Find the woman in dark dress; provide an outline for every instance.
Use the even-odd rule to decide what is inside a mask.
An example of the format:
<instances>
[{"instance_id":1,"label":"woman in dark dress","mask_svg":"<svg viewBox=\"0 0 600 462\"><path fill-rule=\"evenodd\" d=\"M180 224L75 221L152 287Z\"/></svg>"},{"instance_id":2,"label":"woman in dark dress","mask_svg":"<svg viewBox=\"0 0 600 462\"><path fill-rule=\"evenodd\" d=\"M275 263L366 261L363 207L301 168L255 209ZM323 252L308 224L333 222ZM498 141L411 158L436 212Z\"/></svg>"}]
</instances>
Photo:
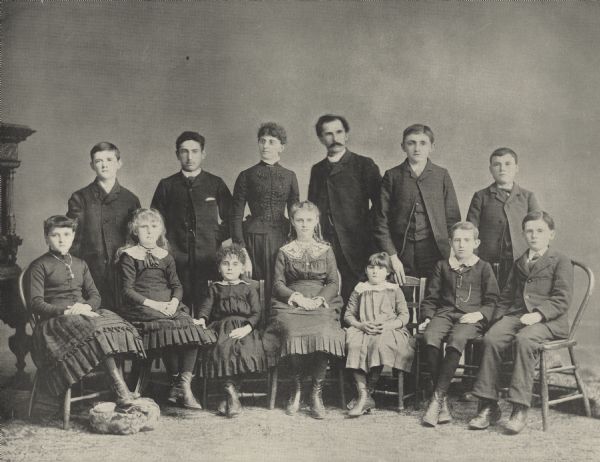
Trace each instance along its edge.
<instances>
[{"instance_id":1,"label":"woman in dark dress","mask_svg":"<svg viewBox=\"0 0 600 462\"><path fill-rule=\"evenodd\" d=\"M209 377L226 377L224 389L226 398L218 406L219 413L228 417L234 417L240 414L242 409L238 393L239 382L243 374L266 371L268 367L261 333L258 329L261 316L261 307L258 293L249 283L239 278L246 263L247 254L241 246L234 244L228 247L221 247L217 253L217 260L222 279L212 284L207 298L200 307L201 321L209 322L209 328L217 333L218 340L206 356L201 373Z\"/></svg>"},{"instance_id":2,"label":"woman in dark dress","mask_svg":"<svg viewBox=\"0 0 600 462\"><path fill-rule=\"evenodd\" d=\"M310 370L313 381L311 397L311 415L318 419L324 418L325 409L322 402L321 391L327 368L329 355L343 357L345 353L345 335L340 326L340 315L343 303L339 293L338 272L334 254L330 245L320 239L318 230L319 216L318 208L312 202L306 201L293 205L290 213L295 239L282 247L278 253L275 268L271 319L264 336L265 346L270 364L275 365L280 357L289 357L293 374L295 386L286 409L288 415L294 415L300 407L302 370Z\"/></svg>"},{"instance_id":3,"label":"woman in dark dress","mask_svg":"<svg viewBox=\"0 0 600 462\"><path fill-rule=\"evenodd\" d=\"M69 251L73 242L77 225L76 221L64 216L53 216L44 221L44 233L50 250L30 264L25 289L29 307L38 319L33 334L32 357L42 376L47 381L48 389L52 394L60 395L94 369L101 364L105 367L117 397L117 408L129 407L133 398L116 365L114 357L121 355L145 357L142 342L135 328L116 314L106 309L100 309L100 295L95 286L88 267L84 261L70 255Z\"/></svg>"},{"instance_id":4,"label":"woman in dark dress","mask_svg":"<svg viewBox=\"0 0 600 462\"><path fill-rule=\"evenodd\" d=\"M258 133L258 141L260 162L252 167L240 173L235 183L231 216L231 229L233 242L246 247L253 266L253 278L257 280L263 279L265 283L266 301L270 300L272 289L272 281L273 269L278 250L287 240L290 229L289 222L285 215L286 205L289 213L290 206L299 200L299 190L296 174L280 165L279 160L287 142L286 132L282 126L272 122L261 124ZM248 203L250 215L243 221L246 203Z\"/></svg>"},{"instance_id":5,"label":"woman in dark dress","mask_svg":"<svg viewBox=\"0 0 600 462\"><path fill-rule=\"evenodd\" d=\"M191 391L191 383L199 346L214 343L216 338L213 332L197 324L186 312L187 308L180 301L183 294L182 286L178 278L174 259L166 249L167 245L163 220L159 212L153 209L137 209L129 226L130 230L128 245L119 250L123 293L123 304L119 313L141 331L145 348L150 356L160 352L171 381L171 387L167 401L192 409L202 409Z\"/></svg>"}]
</instances>

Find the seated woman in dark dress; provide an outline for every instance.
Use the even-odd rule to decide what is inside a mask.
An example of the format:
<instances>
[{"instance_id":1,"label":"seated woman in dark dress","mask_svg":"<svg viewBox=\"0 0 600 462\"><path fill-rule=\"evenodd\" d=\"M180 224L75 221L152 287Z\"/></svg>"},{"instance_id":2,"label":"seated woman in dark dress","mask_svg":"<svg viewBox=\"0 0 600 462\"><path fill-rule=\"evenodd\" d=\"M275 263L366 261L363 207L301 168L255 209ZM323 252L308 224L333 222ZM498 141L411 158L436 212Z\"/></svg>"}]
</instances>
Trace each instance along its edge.
<instances>
[{"instance_id":1,"label":"seated woman in dark dress","mask_svg":"<svg viewBox=\"0 0 600 462\"><path fill-rule=\"evenodd\" d=\"M168 374L171 378L171 387L168 398L169 402L191 409L202 409L191 391L191 383L199 346L214 343L216 338L213 332L197 324L186 312L186 307L180 301L183 294L182 286L176 273L175 260L168 252L163 219L159 212L153 209L137 209L129 226L130 232L127 245L118 251L121 270L123 303L119 313L141 331L145 348L150 356L160 352Z\"/></svg>"},{"instance_id":2,"label":"seated woman in dark dress","mask_svg":"<svg viewBox=\"0 0 600 462\"><path fill-rule=\"evenodd\" d=\"M86 263L78 258L71 256L69 252L74 239L77 225L76 221L59 215L48 218L44 223L44 232L49 251L31 263L25 283L25 290L29 307L38 318L33 334L32 357L43 378L47 381L48 389L54 395L61 395L72 385L78 382L101 363L106 369L117 397L117 407L121 409L128 407L133 398L115 363L114 356L125 355L145 357L141 339L133 326L111 311L100 308L100 297Z\"/></svg>"},{"instance_id":3,"label":"seated woman in dark dress","mask_svg":"<svg viewBox=\"0 0 600 462\"><path fill-rule=\"evenodd\" d=\"M243 411L237 391L242 374L267 371L267 362L263 345L262 334L258 329L261 317L261 309L258 291L240 277L246 262L247 255L242 246L234 244L228 247L221 247L217 253L217 260L222 279L213 283L209 288L208 296L201 305L199 315L202 322L209 321L209 328L217 333L218 339L216 344L209 350L202 368L202 374L211 377L225 377L225 398L218 406L219 413L228 417L235 417Z\"/></svg>"},{"instance_id":4,"label":"seated woman in dark dress","mask_svg":"<svg viewBox=\"0 0 600 462\"><path fill-rule=\"evenodd\" d=\"M313 381L311 397L311 416L318 419L324 418L325 410L322 401L321 393L328 363L328 355L343 357L345 352L345 335L340 326L340 314L343 303L339 294L338 271L332 248L320 239L318 230L319 218L318 208L310 201L293 204L291 212L294 239L279 250L275 267L271 319L264 336L269 363L275 365L280 357L289 357L293 373L295 386L286 408L286 413L293 416L300 407L302 370L310 370Z\"/></svg>"}]
</instances>

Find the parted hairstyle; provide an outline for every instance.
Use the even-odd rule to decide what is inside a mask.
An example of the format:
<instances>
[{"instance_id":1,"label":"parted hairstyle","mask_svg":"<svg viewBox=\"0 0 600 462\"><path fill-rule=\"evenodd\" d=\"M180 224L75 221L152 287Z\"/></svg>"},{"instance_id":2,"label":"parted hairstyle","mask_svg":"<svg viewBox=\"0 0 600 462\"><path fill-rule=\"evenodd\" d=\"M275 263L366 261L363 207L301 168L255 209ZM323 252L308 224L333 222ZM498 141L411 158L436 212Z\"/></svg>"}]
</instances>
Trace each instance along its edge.
<instances>
[{"instance_id":1,"label":"parted hairstyle","mask_svg":"<svg viewBox=\"0 0 600 462\"><path fill-rule=\"evenodd\" d=\"M176 140L176 151L178 151L181 145L186 141L192 140L198 142L203 152L205 145L205 138L200 133L192 131L185 131L179 135Z\"/></svg>"},{"instance_id":2,"label":"parted hairstyle","mask_svg":"<svg viewBox=\"0 0 600 462\"><path fill-rule=\"evenodd\" d=\"M307 210L315 213L317 219L317 223L313 234L313 238L318 242L325 242L322 237L321 229L319 221L320 216L320 212L317 206L312 202L307 200L294 203L290 209L290 218L293 222L294 217L297 212L301 210ZM292 225L290 233L290 241L298 238L297 234L295 229L293 225Z\"/></svg>"},{"instance_id":3,"label":"parted hairstyle","mask_svg":"<svg viewBox=\"0 0 600 462\"><path fill-rule=\"evenodd\" d=\"M551 215L544 211L533 211L528 213L525 217L522 222L522 229L524 229L526 223L530 221L543 220L548 226L550 230L555 230L555 224L554 220Z\"/></svg>"},{"instance_id":4,"label":"parted hairstyle","mask_svg":"<svg viewBox=\"0 0 600 462\"><path fill-rule=\"evenodd\" d=\"M425 134L429 138L431 143L434 144L434 135L432 130L429 126L422 124L414 124L404 129L403 134L402 144L408 136L412 134Z\"/></svg>"},{"instance_id":5,"label":"parted hairstyle","mask_svg":"<svg viewBox=\"0 0 600 462\"><path fill-rule=\"evenodd\" d=\"M93 146L90 152L90 157L93 163L94 159L94 156L97 152L110 151L115 153L115 157L120 161L120 152L116 145L107 141L103 141L98 143Z\"/></svg>"},{"instance_id":6,"label":"parted hairstyle","mask_svg":"<svg viewBox=\"0 0 600 462\"><path fill-rule=\"evenodd\" d=\"M501 157L505 155L510 155L514 158L515 162L515 164L518 164L518 157L516 153L516 152L509 148L505 147L501 147L493 151L489 159L491 165L491 163L493 158L496 157Z\"/></svg>"},{"instance_id":7,"label":"parted hairstyle","mask_svg":"<svg viewBox=\"0 0 600 462\"><path fill-rule=\"evenodd\" d=\"M278 139L284 146L287 142L287 135L284 127L274 122L266 122L261 124L258 130L257 137L259 139L263 136L271 136Z\"/></svg>"},{"instance_id":8,"label":"parted hairstyle","mask_svg":"<svg viewBox=\"0 0 600 462\"><path fill-rule=\"evenodd\" d=\"M229 246L222 246L217 250L216 257L217 265L220 265L226 258L231 257L236 257L241 264L245 265L247 260L246 253L241 245L234 243Z\"/></svg>"},{"instance_id":9,"label":"parted hairstyle","mask_svg":"<svg viewBox=\"0 0 600 462\"><path fill-rule=\"evenodd\" d=\"M46 219L43 224L44 230L44 235L47 237L52 230L56 228L69 228L76 232L78 224L76 219L72 219L66 216L62 215L53 215Z\"/></svg>"},{"instance_id":10,"label":"parted hairstyle","mask_svg":"<svg viewBox=\"0 0 600 462\"><path fill-rule=\"evenodd\" d=\"M478 239L479 235L479 231L478 229L473 223L465 221L466 222L458 222L453 225L450 229L449 234L449 240L453 239L455 231L460 229L461 230L469 230L473 232L473 237L475 240Z\"/></svg>"},{"instance_id":11,"label":"parted hairstyle","mask_svg":"<svg viewBox=\"0 0 600 462\"><path fill-rule=\"evenodd\" d=\"M347 134L351 130L348 122L343 116L332 114L325 114L319 118L315 125L315 128L317 136L320 137L322 132L323 126L324 124L332 122L338 120L341 122L344 129Z\"/></svg>"}]
</instances>

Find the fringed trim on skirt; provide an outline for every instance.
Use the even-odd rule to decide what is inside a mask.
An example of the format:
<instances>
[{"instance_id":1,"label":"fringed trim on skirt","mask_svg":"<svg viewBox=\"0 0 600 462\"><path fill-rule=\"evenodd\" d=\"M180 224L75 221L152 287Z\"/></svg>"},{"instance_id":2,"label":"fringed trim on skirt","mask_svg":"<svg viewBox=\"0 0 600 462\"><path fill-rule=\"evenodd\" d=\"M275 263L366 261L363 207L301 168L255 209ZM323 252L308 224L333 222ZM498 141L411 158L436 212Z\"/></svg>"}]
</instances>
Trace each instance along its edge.
<instances>
[{"instance_id":1,"label":"fringed trim on skirt","mask_svg":"<svg viewBox=\"0 0 600 462\"><path fill-rule=\"evenodd\" d=\"M131 323L139 330L143 340L144 348L149 351L166 347L193 344L200 345L207 345L215 343L217 340L215 333L210 329L205 329L190 322L181 322L174 320L158 320L160 321L138 322Z\"/></svg>"},{"instance_id":2,"label":"fringed trim on skirt","mask_svg":"<svg viewBox=\"0 0 600 462\"><path fill-rule=\"evenodd\" d=\"M53 365L45 366L40 372L47 381L49 391L57 396L63 394L69 387L78 382L97 367L106 357L117 355L130 355L145 358L144 348L140 336L129 327L105 327L96 331L89 337L79 344L75 345L58 360Z\"/></svg>"},{"instance_id":3,"label":"fringed trim on skirt","mask_svg":"<svg viewBox=\"0 0 600 462\"><path fill-rule=\"evenodd\" d=\"M219 361L215 361L210 358L203 357L200 372L201 377L208 377L210 378L232 376L251 373L263 372L269 369L269 365L266 356L262 356L262 357L247 359L239 357L232 357L229 361L223 360Z\"/></svg>"}]
</instances>

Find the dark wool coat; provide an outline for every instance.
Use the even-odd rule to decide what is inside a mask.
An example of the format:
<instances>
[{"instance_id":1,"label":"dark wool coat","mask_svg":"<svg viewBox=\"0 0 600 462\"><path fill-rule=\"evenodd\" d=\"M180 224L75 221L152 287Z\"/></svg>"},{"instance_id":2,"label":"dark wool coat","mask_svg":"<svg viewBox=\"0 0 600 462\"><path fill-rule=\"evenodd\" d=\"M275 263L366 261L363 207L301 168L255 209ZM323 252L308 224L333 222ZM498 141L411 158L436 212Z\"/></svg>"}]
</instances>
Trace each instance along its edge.
<instances>
[{"instance_id":1,"label":"dark wool coat","mask_svg":"<svg viewBox=\"0 0 600 462\"><path fill-rule=\"evenodd\" d=\"M533 193L520 187L515 183L506 201L495 184L475 193L471 202L466 219L478 227L481 244L478 249L478 255L483 259L490 262L499 262L501 258L501 247L504 231L508 222L509 239L512 245L513 261L520 257L528 248L522 233L522 221L529 212L540 210L540 207Z\"/></svg>"},{"instance_id":2,"label":"dark wool coat","mask_svg":"<svg viewBox=\"0 0 600 462\"><path fill-rule=\"evenodd\" d=\"M374 251L374 245L372 235L372 217L371 208L375 209L378 205L381 180L379 169L372 159L348 151L329 169L327 157L314 165L311 170L308 193L308 200L316 204L321 211L329 209L337 237L340 243L345 258L356 275L363 274L369 255ZM321 222L328 218L322 215Z\"/></svg>"},{"instance_id":3,"label":"dark wool coat","mask_svg":"<svg viewBox=\"0 0 600 462\"><path fill-rule=\"evenodd\" d=\"M187 178L180 172L160 181L152 199L152 207L158 210L164 217L170 249L176 263L178 276L183 284L186 302L197 303L196 296L190 301L188 295L193 287L216 277L216 251L223 241L229 238L229 219L232 197L230 191L221 178L202 170L190 188ZM189 223L188 207L191 200L193 222ZM190 264L194 264L195 280L191 281Z\"/></svg>"},{"instance_id":4,"label":"dark wool coat","mask_svg":"<svg viewBox=\"0 0 600 462\"><path fill-rule=\"evenodd\" d=\"M406 159L403 163L385 172L382 182L380 207L376 216L375 238L380 249L391 254L399 253L402 248L405 233L408 228L413 202L409 199L413 173ZM459 206L453 184L447 170L434 164L429 159L425 168L416 181L425 206L426 211L437 246L443 258L447 259L450 254L450 248L448 240L449 230L453 225L461 219Z\"/></svg>"},{"instance_id":5,"label":"dark wool coat","mask_svg":"<svg viewBox=\"0 0 600 462\"><path fill-rule=\"evenodd\" d=\"M527 261L528 252L524 253L514 264L505 287L500 295L494 316L496 320L505 315L518 315L525 312L539 311L542 315L544 323L556 338L566 338L569 333L569 324L567 314L572 299L573 285L573 265L569 258L550 248L536 262L530 271Z\"/></svg>"},{"instance_id":6,"label":"dark wool coat","mask_svg":"<svg viewBox=\"0 0 600 462\"><path fill-rule=\"evenodd\" d=\"M68 207L67 216L79 221L74 244L71 253L85 261L102 298L102 306L109 308L116 308L120 298L120 291L117 286L118 274L116 267L115 255L118 248L124 245L128 232L128 224L134 211L140 207L140 202L137 196L116 182L109 194L95 181L84 188L75 192L68 201Z\"/></svg>"}]
</instances>

